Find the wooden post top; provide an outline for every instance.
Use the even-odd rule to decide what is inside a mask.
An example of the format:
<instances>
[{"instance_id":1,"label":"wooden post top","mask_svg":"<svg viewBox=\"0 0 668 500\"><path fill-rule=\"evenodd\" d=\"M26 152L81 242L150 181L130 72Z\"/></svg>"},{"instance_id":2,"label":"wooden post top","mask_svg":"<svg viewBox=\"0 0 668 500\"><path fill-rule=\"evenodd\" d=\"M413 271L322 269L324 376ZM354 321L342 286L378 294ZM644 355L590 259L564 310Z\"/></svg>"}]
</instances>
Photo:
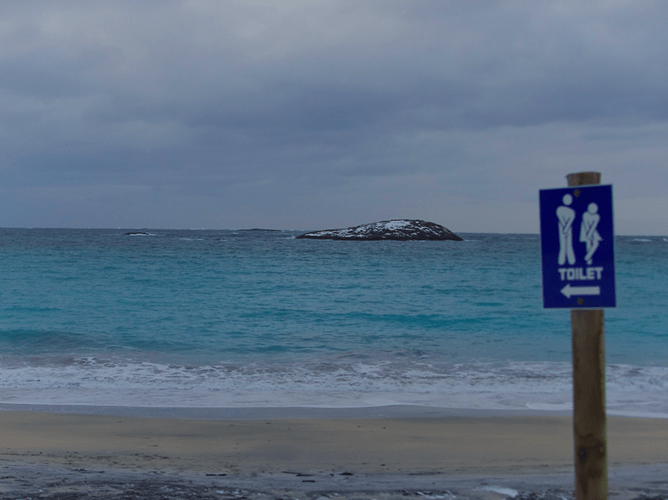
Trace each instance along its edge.
<instances>
[{"instance_id":1,"label":"wooden post top","mask_svg":"<svg viewBox=\"0 0 668 500\"><path fill-rule=\"evenodd\" d=\"M571 173L566 176L568 182L568 186L591 185L600 184L601 178L601 173L597 172L581 172L577 173Z\"/></svg>"}]
</instances>

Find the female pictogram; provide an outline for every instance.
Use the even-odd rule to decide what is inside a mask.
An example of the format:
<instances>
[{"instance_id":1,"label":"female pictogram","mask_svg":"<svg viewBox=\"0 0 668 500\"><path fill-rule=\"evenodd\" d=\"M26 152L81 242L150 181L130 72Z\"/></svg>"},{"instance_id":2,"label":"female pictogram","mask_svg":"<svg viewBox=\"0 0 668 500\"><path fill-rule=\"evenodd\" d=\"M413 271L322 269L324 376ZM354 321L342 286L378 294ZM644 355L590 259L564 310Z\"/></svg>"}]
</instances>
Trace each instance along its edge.
<instances>
[{"instance_id":1,"label":"female pictogram","mask_svg":"<svg viewBox=\"0 0 668 500\"><path fill-rule=\"evenodd\" d=\"M585 256L585 260L589 266L592 264L592 257L598 248L600 243L603 239L597 230L600 219L600 215L598 213L598 206L595 202L588 205L587 212L583 213L580 234L580 242L585 242L587 252Z\"/></svg>"}]
</instances>

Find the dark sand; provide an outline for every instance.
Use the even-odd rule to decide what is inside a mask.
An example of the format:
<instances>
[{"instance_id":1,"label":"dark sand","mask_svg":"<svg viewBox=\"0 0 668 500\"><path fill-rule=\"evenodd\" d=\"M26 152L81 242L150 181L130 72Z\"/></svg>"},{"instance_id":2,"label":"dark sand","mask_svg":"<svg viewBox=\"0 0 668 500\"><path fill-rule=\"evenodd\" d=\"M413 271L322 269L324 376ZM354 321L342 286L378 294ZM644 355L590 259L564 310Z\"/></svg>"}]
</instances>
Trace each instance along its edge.
<instances>
[{"instance_id":1,"label":"dark sand","mask_svg":"<svg viewBox=\"0 0 668 500\"><path fill-rule=\"evenodd\" d=\"M265 498L404 498L408 497L500 499L517 494L519 498L571 498L573 489L571 417L528 414L501 416L500 412L435 412L418 408L382 410L383 416L343 418L335 411L316 418L273 418L270 410L256 410L252 418L232 420L224 416L210 420L190 414L190 418L138 417L119 410L117 415L12 411L0 411L0 498L9 498ZM608 430L611 497L622 500L657 496L668 499L668 420L609 417ZM84 409L85 413L103 413Z\"/></svg>"}]
</instances>

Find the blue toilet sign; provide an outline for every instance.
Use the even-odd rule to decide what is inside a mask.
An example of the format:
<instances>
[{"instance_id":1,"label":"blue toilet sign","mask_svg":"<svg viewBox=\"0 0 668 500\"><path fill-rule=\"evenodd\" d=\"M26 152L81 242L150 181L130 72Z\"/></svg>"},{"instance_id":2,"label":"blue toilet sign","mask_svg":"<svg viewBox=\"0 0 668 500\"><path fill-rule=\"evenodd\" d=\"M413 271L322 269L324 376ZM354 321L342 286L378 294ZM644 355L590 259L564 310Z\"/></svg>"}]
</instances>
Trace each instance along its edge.
<instances>
[{"instance_id":1,"label":"blue toilet sign","mask_svg":"<svg viewBox=\"0 0 668 500\"><path fill-rule=\"evenodd\" d=\"M544 308L596 309L616 306L614 259L614 239L612 193L612 185L593 185L556 189L540 190L540 220L543 296Z\"/></svg>"}]
</instances>

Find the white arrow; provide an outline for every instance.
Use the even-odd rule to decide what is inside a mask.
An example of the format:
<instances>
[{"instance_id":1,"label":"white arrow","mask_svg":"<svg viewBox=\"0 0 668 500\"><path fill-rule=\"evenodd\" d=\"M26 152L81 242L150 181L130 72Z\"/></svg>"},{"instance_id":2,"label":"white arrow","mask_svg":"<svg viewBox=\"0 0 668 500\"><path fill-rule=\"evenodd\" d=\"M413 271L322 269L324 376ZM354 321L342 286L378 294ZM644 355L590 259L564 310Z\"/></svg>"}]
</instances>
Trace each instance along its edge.
<instances>
[{"instance_id":1,"label":"white arrow","mask_svg":"<svg viewBox=\"0 0 668 500\"><path fill-rule=\"evenodd\" d=\"M598 286L571 287L569 282L560 292L568 298L569 298L573 295L600 295L600 287Z\"/></svg>"}]
</instances>

